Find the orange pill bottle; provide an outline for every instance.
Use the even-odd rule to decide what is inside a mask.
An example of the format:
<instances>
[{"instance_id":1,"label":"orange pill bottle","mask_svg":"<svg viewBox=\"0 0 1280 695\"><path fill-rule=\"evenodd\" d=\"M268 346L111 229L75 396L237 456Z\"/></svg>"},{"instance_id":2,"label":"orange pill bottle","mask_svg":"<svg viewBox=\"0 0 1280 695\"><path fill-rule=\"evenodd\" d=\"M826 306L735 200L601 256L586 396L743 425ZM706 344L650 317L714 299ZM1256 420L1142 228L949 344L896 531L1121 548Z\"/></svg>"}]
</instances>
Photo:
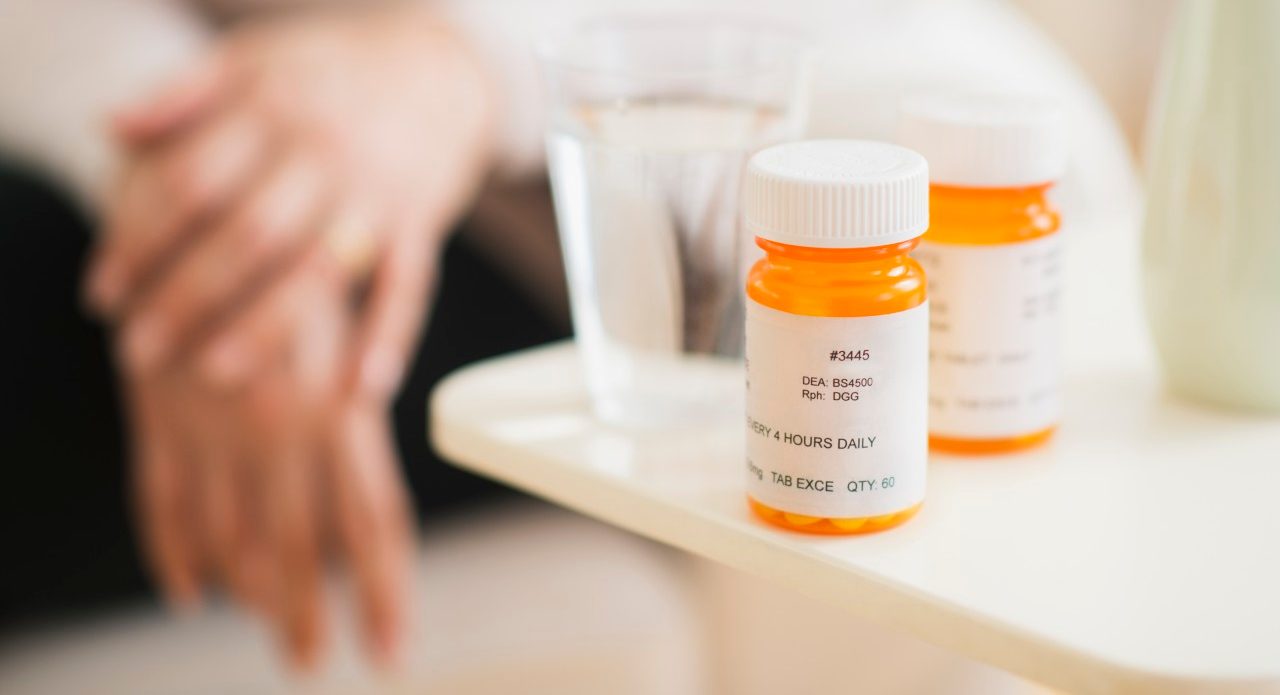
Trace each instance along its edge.
<instances>
[{"instance_id":1,"label":"orange pill bottle","mask_svg":"<svg viewBox=\"0 0 1280 695\"><path fill-rule=\"evenodd\" d=\"M822 140L784 144L760 151L750 160L744 181L742 218L765 254L750 271L746 285L747 322L746 475L750 509L770 524L809 533L842 534L872 532L898 525L914 515L924 500L927 457L928 306L924 271L909 254L928 226L928 170L921 155L900 146L866 141Z\"/></svg>"},{"instance_id":2,"label":"orange pill bottle","mask_svg":"<svg viewBox=\"0 0 1280 695\"><path fill-rule=\"evenodd\" d=\"M1047 193L1065 168L1067 150L1062 114L1053 103L1029 97L986 95L933 95L904 101L898 141L920 152L929 161L931 226L914 255L927 270L932 301L929 410L931 447L938 451L981 454L1021 450L1047 441L1055 430L1061 415L1061 391L1059 310L1061 271L1060 218Z\"/></svg>"}]
</instances>

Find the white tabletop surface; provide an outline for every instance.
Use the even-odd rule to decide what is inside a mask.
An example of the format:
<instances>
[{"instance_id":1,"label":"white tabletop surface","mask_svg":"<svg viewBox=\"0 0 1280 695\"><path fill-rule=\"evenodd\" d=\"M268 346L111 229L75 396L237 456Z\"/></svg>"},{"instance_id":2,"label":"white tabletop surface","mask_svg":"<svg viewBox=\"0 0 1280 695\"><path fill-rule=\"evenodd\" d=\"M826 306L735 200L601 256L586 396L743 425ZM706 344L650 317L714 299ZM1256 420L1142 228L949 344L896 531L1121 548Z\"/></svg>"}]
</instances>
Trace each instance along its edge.
<instances>
[{"instance_id":1,"label":"white tabletop surface","mask_svg":"<svg viewBox=\"0 0 1280 695\"><path fill-rule=\"evenodd\" d=\"M640 534L766 577L881 623L1044 683L1073 692L1280 692L1280 420L1212 410L1178 400L1163 391L1142 330L1133 239L1119 243L1096 235L1070 245L1066 316L1067 408L1061 432L1048 446L1026 454L985 458L931 457L928 498L920 515L902 527L876 535L834 538L808 536L770 528L750 516L743 499L743 424L738 413L679 429L631 432L601 425L589 413L575 349L566 343L473 365L449 378L432 397L433 440L443 454L463 467ZM739 368L726 365L721 378L741 381Z\"/></svg>"}]
</instances>

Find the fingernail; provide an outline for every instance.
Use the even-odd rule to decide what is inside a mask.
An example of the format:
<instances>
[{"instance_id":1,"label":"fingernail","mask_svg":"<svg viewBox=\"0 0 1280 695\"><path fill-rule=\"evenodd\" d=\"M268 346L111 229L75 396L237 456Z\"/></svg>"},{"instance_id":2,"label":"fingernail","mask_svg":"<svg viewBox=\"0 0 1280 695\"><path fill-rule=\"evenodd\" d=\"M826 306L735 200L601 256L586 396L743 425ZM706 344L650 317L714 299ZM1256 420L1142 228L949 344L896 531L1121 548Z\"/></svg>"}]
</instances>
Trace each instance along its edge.
<instances>
[{"instance_id":1,"label":"fingernail","mask_svg":"<svg viewBox=\"0 0 1280 695\"><path fill-rule=\"evenodd\" d=\"M184 581L180 586L171 586L164 593L164 598L168 608L174 614L184 616L193 616L199 614L202 608L200 592L195 588L194 583L188 583Z\"/></svg>"},{"instance_id":2,"label":"fingernail","mask_svg":"<svg viewBox=\"0 0 1280 695\"><path fill-rule=\"evenodd\" d=\"M299 674L307 674L314 673L320 663L320 646L318 636L296 631L288 637L288 649L292 668Z\"/></svg>"},{"instance_id":3,"label":"fingernail","mask_svg":"<svg viewBox=\"0 0 1280 695\"><path fill-rule=\"evenodd\" d=\"M145 316L134 321L127 327L124 342L125 360L130 369L136 372L144 372L150 369L160 361L168 349L169 338L166 329L158 319Z\"/></svg>"},{"instance_id":4,"label":"fingernail","mask_svg":"<svg viewBox=\"0 0 1280 695\"><path fill-rule=\"evenodd\" d=\"M103 313L110 313L122 298L124 287L123 277L117 265L108 262L98 263L91 273L89 284L89 297L92 307L96 310Z\"/></svg>"},{"instance_id":5,"label":"fingernail","mask_svg":"<svg viewBox=\"0 0 1280 695\"><path fill-rule=\"evenodd\" d=\"M369 391L381 396L389 396L398 390L403 374L399 362L387 350L375 349L365 355L361 363L359 376L362 390Z\"/></svg>"},{"instance_id":6,"label":"fingernail","mask_svg":"<svg viewBox=\"0 0 1280 695\"><path fill-rule=\"evenodd\" d=\"M393 670L400 666L400 642L398 632L393 625L384 625L376 631L374 638L377 663L383 668Z\"/></svg>"},{"instance_id":7,"label":"fingernail","mask_svg":"<svg viewBox=\"0 0 1280 695\"><path fill-rule=\"evenodd\" d=\"M192 596L171 596L166 599L167 606L170 612L175 615L186 617L193 617L200 614L202 607L199 599Z\"/></svg>"},{"instance_id":8,"label":"fingernail","mask_svg":"<svg viewBox=\"0 0 1280 695\"><path fill-rule=\"evenodd\" d=\"M246 599L246 604L250 607L251 611L264 620L270 621L275 615L274 605L267 588L268 579L263 561L257 556L246 552L236 567L237 583L241 586Z\"/></svg>"},{"instance_id":9,"label":"fingernail","mask_svg":"<svg viewBox=\"0 0 1280 695\"><path fill-rule=\"evenodd\" d=\"M205 354L201 361L202 372L209 381L219 386L231 386L240 382L249 369L249 355L243 344L239 340L227 339L218 342Z\"/></svg>"}]
</instances>

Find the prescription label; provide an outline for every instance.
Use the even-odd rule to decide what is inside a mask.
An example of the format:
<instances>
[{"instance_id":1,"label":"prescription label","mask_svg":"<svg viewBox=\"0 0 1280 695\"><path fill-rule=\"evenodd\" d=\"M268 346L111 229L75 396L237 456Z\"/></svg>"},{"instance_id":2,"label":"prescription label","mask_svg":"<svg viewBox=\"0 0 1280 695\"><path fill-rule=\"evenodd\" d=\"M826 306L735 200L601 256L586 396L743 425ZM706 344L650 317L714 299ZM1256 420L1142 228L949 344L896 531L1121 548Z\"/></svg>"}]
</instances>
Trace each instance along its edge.
<instances>
[{"instance_id":1,"label":"prescription label","mask_svg":"<svg viewBox=\"0 0 1280 695\"><path fill-rule=\"evenodd\" d=\"M928 303L894 314L864 317L814 317L782 312L749 300L747 310L747 386L746 409L747 494L761 503L787 512L829 518L855 518L899 512L924 500L927 455Z\"/></svg>"},{"instance_id":2,"label":"prescription label","mask_svg":"<svg viewBox=\"0 0 1280 695\"><path fill-rule=\"evenodd\" d=\"M991 246L924 242L913 255L925 267L932 306L930 336L930 430L933 435L963 438L1002 438L1037 432L1057 424L1061 412L1059 352L1059 310L1061 283L1061 245L1058 233L1027 242Z\"/></svg>"}]
</instances>

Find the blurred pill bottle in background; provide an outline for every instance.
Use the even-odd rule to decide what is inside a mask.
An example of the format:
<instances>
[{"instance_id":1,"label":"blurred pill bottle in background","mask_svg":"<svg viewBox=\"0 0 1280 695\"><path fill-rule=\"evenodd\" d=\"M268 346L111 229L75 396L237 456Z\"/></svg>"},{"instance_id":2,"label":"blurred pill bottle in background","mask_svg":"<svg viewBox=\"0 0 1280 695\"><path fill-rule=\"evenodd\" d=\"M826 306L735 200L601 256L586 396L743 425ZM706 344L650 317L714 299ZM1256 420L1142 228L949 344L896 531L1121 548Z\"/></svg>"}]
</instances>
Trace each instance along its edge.
<instances>
[{"instance_id":1,"label":"blurred pill bottle in background","mask_svg":"<svg viewBox=\"0 0 1280 695\"><path fill-rule=\"evenodd\" d=\"M1066 170L1067 147L1063 114L1053 102L1025 96L981 94L938 94L908 98L902 105L898 142L921 153L929 163L931 225L915 255L927 271L931 301L929 423L931 449L959 453L995 453L1022 450L1048 440L1061 416L1060 307L1062 256L1059 213L1048 196L1052 185Z\"/></svg>"},{"instance_id":2,"label":"blurred pill bottle in background","mask_svg":"<svg viewBox=\"0 0 1280 695\"><path fill-rule=\"evenodd\" d=\"M774 146L757 153L748 165L743 192L743 222L766 255L752 267L746 283L747 489L751 509L771 524L812 533L841 534L872 532L898 525L914 515L924 499L927 450L928 309L924 272L909 255L928 225L928 169L922 156L903 147L868 141L816 140Z\"/></svg>"}]
</instances>

